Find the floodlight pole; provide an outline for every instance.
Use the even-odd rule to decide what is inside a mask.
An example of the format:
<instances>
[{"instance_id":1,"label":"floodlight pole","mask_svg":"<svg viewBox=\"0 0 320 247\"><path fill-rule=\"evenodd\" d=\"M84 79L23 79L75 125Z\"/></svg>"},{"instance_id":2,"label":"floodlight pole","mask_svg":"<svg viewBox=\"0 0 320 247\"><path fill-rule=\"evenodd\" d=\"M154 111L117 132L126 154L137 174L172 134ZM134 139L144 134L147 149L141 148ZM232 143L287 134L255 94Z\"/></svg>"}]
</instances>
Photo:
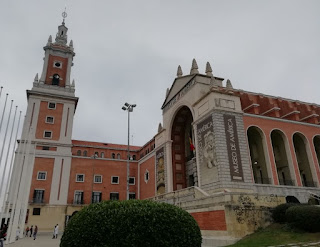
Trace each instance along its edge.
<instances>
[{"instance_id":1,"label":"floodlight pole","mask_svg":"<svg viewBox=\"0 0 320 247\"><path fill-rule=\"evenodd\" d=\"M130 112L132 112L134 107L136 107L136 104L132 104L125 103L123 107L122 108L123 110L128 112L128 137L127 154L127 186L126 195L126 199L129 200L129 184L130 166Z\"/></svg>"}]
</instances>

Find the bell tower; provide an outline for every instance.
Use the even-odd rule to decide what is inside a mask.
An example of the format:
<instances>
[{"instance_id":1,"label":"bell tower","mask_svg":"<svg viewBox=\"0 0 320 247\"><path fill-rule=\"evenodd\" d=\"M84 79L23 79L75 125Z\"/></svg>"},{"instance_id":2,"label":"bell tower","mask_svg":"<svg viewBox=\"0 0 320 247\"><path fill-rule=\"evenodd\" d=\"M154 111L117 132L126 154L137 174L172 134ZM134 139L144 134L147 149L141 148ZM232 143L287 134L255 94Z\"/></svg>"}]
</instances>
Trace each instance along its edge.
<instances>
[{"instance_id":1,"label":"bell tower","mask_svg":"<svg viewBox=\"0 0 320 247\"><path fill-rule=\"evenodd\" d=\"M75 55L72 40L68 43L67 35L68 29L65 24L65 18L59 28L54 42L51 34L44 48L44 60L42 72L40 78L36 75L33 82L33 86L31 90L27 90L27 95L28 105L21 137L15 158L14 168L12 177L12 181L21 181L19 185L14 182L11 183L10 190L10 194L17 195L12 205L15 213L11 219L11 229L16 229L18 225L23 230L27 212L33 213L34 208L39 208L44 205L55 205L62 208L67 204L68 190L72 156L72 135L73 121L78 99L75 95L75 82L70 80L73 59ZM9 242L14 241L14 235L12 235ZM65 11L62 18L66 17ZM53 213L48 212L49 215Z\"/></svg>"}]
</instances>

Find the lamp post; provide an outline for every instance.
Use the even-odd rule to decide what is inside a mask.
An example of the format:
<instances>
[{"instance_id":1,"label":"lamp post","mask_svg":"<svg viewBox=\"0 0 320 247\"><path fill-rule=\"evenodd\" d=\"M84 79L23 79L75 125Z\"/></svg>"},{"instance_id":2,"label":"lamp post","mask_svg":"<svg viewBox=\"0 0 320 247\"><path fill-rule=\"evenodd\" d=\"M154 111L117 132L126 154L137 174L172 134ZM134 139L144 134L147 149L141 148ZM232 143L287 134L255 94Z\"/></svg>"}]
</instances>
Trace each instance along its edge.
<instances>
[{"instance_id":1,"label":"lamp post","mask_svg":"<svg viewBox=\"0 0 320 247\"><path fill-rule=\"evenodd\" d=\"M122 108L122 110L127 111L128 113L128 138L127 155L127 200L129 200L129 177L130 159L130 126L130 112L132 112L134 107L136 107L136 104L130 104L126 102Z\"/></svg>"}]
</instances>

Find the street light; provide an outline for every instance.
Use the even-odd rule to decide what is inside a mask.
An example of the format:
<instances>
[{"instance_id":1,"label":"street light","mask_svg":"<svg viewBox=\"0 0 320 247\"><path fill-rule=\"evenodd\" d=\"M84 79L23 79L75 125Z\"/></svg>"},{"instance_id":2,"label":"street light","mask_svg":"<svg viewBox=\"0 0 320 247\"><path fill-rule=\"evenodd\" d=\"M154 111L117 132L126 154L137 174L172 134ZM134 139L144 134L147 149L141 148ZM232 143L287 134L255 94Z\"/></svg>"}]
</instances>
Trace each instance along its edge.
<instances>
[{"instance_id":1,"label":"street light","mask_svg":"<svg viewBox=\"0 0 320 247\"><path fill-rule=\"evenodd\" d=\"M133 112L133 108L136 107L136 104L132 104L132 105L126 102L122 108L122 110L127 111L128 113L128 138L127 155L127 200L129 200L129 177L130 159L130 140L130 112Z\"/></svg>"}]
</instances>

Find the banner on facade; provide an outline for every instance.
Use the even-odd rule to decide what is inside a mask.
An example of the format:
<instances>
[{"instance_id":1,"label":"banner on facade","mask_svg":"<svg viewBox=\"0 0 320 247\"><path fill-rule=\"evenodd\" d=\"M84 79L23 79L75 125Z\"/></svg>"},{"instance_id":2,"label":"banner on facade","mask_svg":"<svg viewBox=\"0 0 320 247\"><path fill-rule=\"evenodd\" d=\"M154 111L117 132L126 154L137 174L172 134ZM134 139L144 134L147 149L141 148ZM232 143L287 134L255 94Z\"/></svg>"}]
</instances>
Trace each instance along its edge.
<instances>
[{"instance_id":1,"label":"banner on facade","mask_svg":"<svg viewBox=\"0 0 320 247\"><path fill-rule=\"evenodd\" d=\"M226 141L228 153L230 170L231 180L234 181L243 181L243 173L241 159L239 145L237 129L235 116L231 115L224 115L225 132L226 136Z\"/></svg>"},{"instance_id":2,"label":"banner on facade","mask_svg":"<svg viewBox=\"0 0 320 247\"><path fill-rule=\"evenodd\" d=\"M214 134L212 117L210 116L198 124L197 125L197 149L196 149L198 153L199 163L201 167L214 168L217 164L216 159L216 155L214 143Z\"/></svg>"},{"instance_id":3,"label":"banner on facade","mask_svg":"<svg viewBox=\"0 0 320 247\"><path fill-rule=\"evenodd\" d=\"M156 153L156 179L157 191L157 195L160 195L165 193L165 177L164 158L164 149L162 146Z\"/></svg>"}]
</instances>

